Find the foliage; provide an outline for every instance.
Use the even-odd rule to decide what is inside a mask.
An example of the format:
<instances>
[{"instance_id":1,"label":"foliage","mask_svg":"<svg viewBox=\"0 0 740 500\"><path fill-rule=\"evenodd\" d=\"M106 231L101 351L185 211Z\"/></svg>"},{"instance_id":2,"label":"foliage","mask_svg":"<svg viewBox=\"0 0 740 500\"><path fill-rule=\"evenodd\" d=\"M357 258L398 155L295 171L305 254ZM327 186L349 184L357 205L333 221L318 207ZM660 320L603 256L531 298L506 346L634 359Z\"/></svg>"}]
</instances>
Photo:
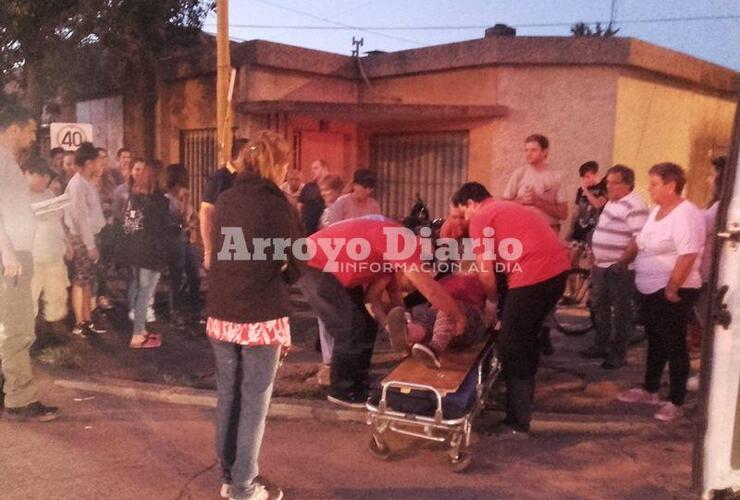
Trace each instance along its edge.
<instances>
[{"instance_id":1,"label":"foliage","mask_svg":"<svg viewBox=\"0 0 740 500\"><path fill-rule=\"evenodd\" d=\"M39 113L44 100L51 100L61 88L75 96L84 88L87 94L116 92L123 85L127 75L136 69L142 69L144 74L153 74L156 60L169 47L189 43L200 29L207 13L215 7L211 0L3 0L0 3L0 92L6 82L15 79L24 85L27 102Z\"/></svg>"},{"instance_id":2,"label":"foliage","mask_svg":"<svg viewBox=\"0 0 740 500\"><path fill-rule=\"evenodd\" d=\"M571 27L570 31L574 37L611 37L616 35L620 30L620 28L614 28L611 22L605 27L602 27L601 23L597 22L593 28L589 25L583 22L578 22Z\"/></svg>"}]
</instances>

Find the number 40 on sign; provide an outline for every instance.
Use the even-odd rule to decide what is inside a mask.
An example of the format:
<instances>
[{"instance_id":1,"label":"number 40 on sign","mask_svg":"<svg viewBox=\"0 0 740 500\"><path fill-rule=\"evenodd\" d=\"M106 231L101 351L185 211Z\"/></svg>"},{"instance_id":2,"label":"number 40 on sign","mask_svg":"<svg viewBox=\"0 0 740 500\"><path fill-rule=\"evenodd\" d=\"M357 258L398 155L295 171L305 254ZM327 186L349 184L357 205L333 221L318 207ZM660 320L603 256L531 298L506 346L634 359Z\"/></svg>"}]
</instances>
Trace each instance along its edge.
<instances>
[{"instance_id":1,"label":"number 40 on sign","mask_svg":"<svg viewBox=\"0 0 740 500\"><path fill-rule=\"evenodd\" d=\"M50 123L50 130L51 148L60 147L68 151L76 151L83 142L92 142L93 134L93 128L91 124L79 123Z\"/></svg>"}]
</instances>

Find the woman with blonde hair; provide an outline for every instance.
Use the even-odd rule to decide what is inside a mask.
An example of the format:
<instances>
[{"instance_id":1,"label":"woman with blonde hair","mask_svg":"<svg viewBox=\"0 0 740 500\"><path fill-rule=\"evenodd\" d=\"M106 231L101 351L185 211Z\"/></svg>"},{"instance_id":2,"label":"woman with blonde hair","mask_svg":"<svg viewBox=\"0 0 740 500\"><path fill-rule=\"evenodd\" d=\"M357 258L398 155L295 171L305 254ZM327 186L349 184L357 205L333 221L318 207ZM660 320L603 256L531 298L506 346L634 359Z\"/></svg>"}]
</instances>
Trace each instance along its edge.
<instances>
[{"instance_id":1,"label":"woman with blonde hair","mask_svg":"<svg viewBox=\"0 0 740 500\"><path fill-rule=\"evenodd\" d=\"M284 178L291 159L290 148L287 141L275 133L263 131L250 143L245 171L236 178L234 186L219 197L215 207L213 238L214 257L209 274L209 289L207 297L207 333L214 352L218 393L216 450L220 461L223 481L221 496L233 499L282 499L282 492L278 490L270 494L265 486L256 481L258 473L258 459L265 426L265 422L281 350L290 346L290 330L288 318L290 308L286 269L295 270L290 252L278 252L270 245L261 252L254 251L253 239L269 240L301 237L289 203L278 186ZM251 254L249 259L238 258L239 247Z\"/></svg>"},{"instance_id":2,"label":"woman with blonde hair","mask_svg":"<svg viewBox=\"0 0 740 500\"><path fill-rule=\"evenodd\" d=\"M161 335L146 330L147 308L154 295L162 271L167 267L168 251L171 247L174 235L172 222L169 213L169 205L161 186L161 172L150 162L143 159L135 159L132 163L129 194L123 214L123 235L117 249L119 261L130 266L131 270L128 292L129 306L133 313L133 333L130 343L130 348L155 348L161 346Z\"/></svg>"}]
</instances>

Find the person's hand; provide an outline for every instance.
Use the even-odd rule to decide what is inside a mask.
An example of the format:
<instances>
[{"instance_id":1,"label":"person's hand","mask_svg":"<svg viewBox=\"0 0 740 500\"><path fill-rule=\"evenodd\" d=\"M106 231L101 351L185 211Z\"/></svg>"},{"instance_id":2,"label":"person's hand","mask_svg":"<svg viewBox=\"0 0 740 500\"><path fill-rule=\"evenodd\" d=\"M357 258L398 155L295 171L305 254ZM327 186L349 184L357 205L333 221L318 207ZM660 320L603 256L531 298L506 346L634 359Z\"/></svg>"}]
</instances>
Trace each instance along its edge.
<instances>
[{"instance_id":1,"label":"person's hand","mask_svg":"<svg viewBox=\"0 0 740 500\"><path fill-rule=\"evenodd\" d=\"M676 290L673 289L669 287L666 287L665 292L665 296L667 300L671 302L676 303L681 301L681 299Z\"/></svg>"},{"instance_id":2,"label":"person's hand","mask_svg":"<svg viewBox=\"0 0 740 500\"><path fill-rule=\"evenodd\" d=\"M64 257L65 261L71 262L73 260L74 256L74 248L70 245L65 245L65 250Z\"/></svg>"},{"instance_id":3,"label":"person's hand","mask_svg":"<svg viewBox=\"0 0 740 500\"><path fill-rule=\"evenodd\" d=\"M535 197L533 191L529 188L524 194L516 199L517 202L524 205L533 205L535 201Z\"/></svg>"},{"instance_id":4,"label":"person's hand","mask_svg":"<svg viewBox=\"0 0 740 500\"><path fill-rule=\"evenodd\" d=\"M100 256L99 252L97 248L92 248L94 249L88 249L88 254L93 263L98 263Z\"/></svg>"},{"instance_id":5,"label":"person's hand","mask_svg":"<svg viewBox=\"0 0 740 500\"><path fill-rule=\"evenodd\" d=\"M611 266L610 265L610 269L617 273L621 273L626 271L628 267L627 263L626 263L622 261L618 261Z\"/></svg>"},{"instance_id":6,"label":"person's hand","mask_svg":"<svg viewBox=\"0 0 740 500\"><path fill-rule=\"evenodd\" d=\"M584 194L587 192L590 187L586 182L586 180L584 179L582 179L581 184L581 188Z\"/></svg>"},{"instance_id":7,"label":"person's hand","mask_svg":"<svg viewBox=\"0 0 740 500\"><path fill-rule=\"evenodd\" d=\"M23 270L21 264L18 260L16 255L11 249L2 253L2 263L4 270L4 278L16 278L21 275Z\"/></svg>"}]
</instances>

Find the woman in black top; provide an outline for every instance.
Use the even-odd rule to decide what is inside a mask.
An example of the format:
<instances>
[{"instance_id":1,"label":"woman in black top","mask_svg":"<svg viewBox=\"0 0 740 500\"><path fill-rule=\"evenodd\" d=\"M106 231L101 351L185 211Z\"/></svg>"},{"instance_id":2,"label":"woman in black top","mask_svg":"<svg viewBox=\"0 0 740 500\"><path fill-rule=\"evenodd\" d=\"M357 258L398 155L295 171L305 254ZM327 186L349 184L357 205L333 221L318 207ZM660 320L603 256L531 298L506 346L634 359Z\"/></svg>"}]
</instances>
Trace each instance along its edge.
<instances>
[{"instance_id":1,"label":"woman in black top","mask_svg":"<svg viewBox=\"0 0 740 500\"><path fill-rule=\"evenodd\" d=\"M161 188L159 172L146 160L136 159L133 163L130 179L130 191L123 215L123 234L119 247L119 260L132 268L128 292L129 305L133 313L133 333L130 344L131 348L152 348L161 346L161 335L146 331L146 316L148 303L153 296L162 271L167 265L168 252L174 235L169 210L169 204Z\"/></svg>"}]
</instances>

